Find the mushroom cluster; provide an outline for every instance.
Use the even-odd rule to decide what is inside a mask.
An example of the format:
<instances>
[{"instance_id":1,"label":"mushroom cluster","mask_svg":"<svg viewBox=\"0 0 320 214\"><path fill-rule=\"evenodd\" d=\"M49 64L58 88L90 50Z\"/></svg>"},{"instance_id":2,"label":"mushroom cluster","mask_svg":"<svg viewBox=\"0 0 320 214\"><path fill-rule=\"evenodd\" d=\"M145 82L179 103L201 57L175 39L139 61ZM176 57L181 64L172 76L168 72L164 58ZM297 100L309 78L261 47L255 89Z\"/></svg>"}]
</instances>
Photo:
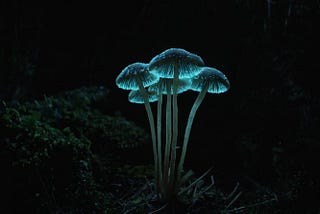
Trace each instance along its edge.
<instances>
[{"instance_id":1,"label":"mushroom cluster","mask_svg":"<svg viewBox=\"0 0 320 214\"><path fill-rule=\"evenodd\" d=\"M195 54L180 48L169 48L152 58L149 63L137 62L129 65L123 69L116 79L116 85L120 88L126 90L130 90L128 97L129 102L143 104L145 105L150 127L153 149L155 177L155 186L160 199L168 202L177 196L182 186L192 175L191 171L185 172L183 168L192 125L196 113L206 94L209 93L217 94L226 92L230 88L230 84L226 76L220 71L215 68L206 66L202 58ZM190 111L187 122L183 140L181 153L177 161L178 132L179 125L178 114L178 95L189 90L200 92L199 93ZM157 108L156 123L150 104L152 102L157 102ZM165 116L162 115L163 109L163 102L165 105ZM162 127L162 121L165 121L165 127L163 132ZM164 101L163 97L167 98Z\"/></svg>"}]
</instances>

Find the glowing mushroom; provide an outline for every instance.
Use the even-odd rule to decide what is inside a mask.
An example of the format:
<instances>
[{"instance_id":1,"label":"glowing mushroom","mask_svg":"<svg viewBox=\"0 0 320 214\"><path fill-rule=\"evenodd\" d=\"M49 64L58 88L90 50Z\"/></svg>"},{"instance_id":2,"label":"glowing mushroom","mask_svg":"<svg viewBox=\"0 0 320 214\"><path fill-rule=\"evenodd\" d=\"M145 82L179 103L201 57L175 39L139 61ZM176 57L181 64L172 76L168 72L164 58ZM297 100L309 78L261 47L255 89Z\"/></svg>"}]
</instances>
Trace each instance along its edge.
<instances>
[{"instance_id":1,"label":"glowing mushroom","mask_svg":"<svg viewBox=\"0 0 320 214\"><path fill-rule=\"evenodd\" d=\"M178 174L180 174L183 169L183 166L187 149L187 146L189 139L191 128L195 114L206 94L207 93L219 94L225 92L230 89L230 84L226 76L220 71L212 67L203 67L198 75L192 78L192 83L190 89L196 91L200 92L198 96L193 105L189 115L185 132L182 150L180 159L178 167Z\"/></svg>"},{"instance_id":2,"label":"glowing mushroom","mask_svg":"<svg viewBox=\"0 0 320 214\"><path fill-rule=\"evenodd\" d=\"M128 97L129 102L141 104L145 105L149 121L153 146L155 177L155 187L161 200L169 203L179 195L189 190L192 186L197 185L199 180L208 173L210 169L197 179L186 187L179 190L192 176L192 170L183 174L183 166L186 154L192 124L197 110L205 97L206 93L212 93L217 94L226 92L230 87L229 81L222 72L214 68L205 66L201 57L197 55L180 48L170 48L152 58L149 63L143 63L139 62L131 64L123 69L116 79L116 83L119 88L126 90L130 90ZM176 159L178 134L178 108L177 95L187 90L200 91L191 109L186 125L179 163ZM162 112L162 100L163 96L167 96L165 121L166 123L165 150L162 154L161 132ZM155 123L150 104L157 101L157 124ZM154 128L156 124L157 130Z\"/></svg>"},{"instance_id":3,"label":"glowing mushroom","mask_svg":"<svg viewBox=\"0 0 320 214\"><path fill-rule=\"evenodd\" d=\"M192 78L192 83L190 89L205 94L206 92L210 93L217 94L223 93L230 89L230 85L229 81L227 78L221 71L212 67L203 67L198 75Z\"/></svg>"},{"instance_id":4,"label":"glowing mushroom","mask_svg":"<svg viewBox=\"0 0 320 214\"><path fill-rule=\"evenodd\" d=\"M159 78L148 71L148 64L139 62L137 62L129 65L123 69L116 79L116 85L120 88L126 90L142 90L142 89L158 82Z\"/></svg>"},{"instance_id":5,"label":"glowing mushroom","mask_svg":"<svg viewBox=\"0 0 320 214\"><path fill-rule=\"evenodd\" d=\"M158 161L156 145L156 134L153 114L151 109L148 92L145 88L151 85L156 83L160 78L148 72L148 64L139 62L137 62L129 65L123 69L116 79L116 85L120 88L126 90L135 90L139 91L140 95L142 95L143 101L144 102L148 117L150 126L153 146L154 159L156 176L158 172Z\"/></svg>"},{"instance_id":6,"label":"glowing mushroom","mask_svg":"<svg viewBox=\"0 0 320 214\"><path fill-rule=\"evenodd\" d=\"M174 78L174 74L176 71L178 78L191 78L196 75L200 72L200 67L204 66L204 62L201 57L197 55L180 48L169 48L161 53L152 58L152 59L149 63L149 68L150 72L160 77L165 78Z\"/></svg>"},{"instance_id":7,"label":"glowing mushroom","mask_svg":"<svg viewBox=\"0 0 320 214\"><path fill-rule=\"evenodd\" d=\"M191 78L196 75L200 73L200 68L204 66L204 62L201 57L195 54L189 52L181 48L170 48L152 58L149 64L149 71L159 77L164 78L173 78L172 95L172 136L170 166L167 170L166 168L165 171L170 172L168 176L169 181L172 186L175 179L174 171L175 173L176 155L176 148L178 137L178 104L177 99L178 83L178 79L183 78ZM171 108L169 108L167 112L167 119L171 114ZM166 121L167 125L171 124L171 115L169 121Z\"/></svg>"}]
</instances>

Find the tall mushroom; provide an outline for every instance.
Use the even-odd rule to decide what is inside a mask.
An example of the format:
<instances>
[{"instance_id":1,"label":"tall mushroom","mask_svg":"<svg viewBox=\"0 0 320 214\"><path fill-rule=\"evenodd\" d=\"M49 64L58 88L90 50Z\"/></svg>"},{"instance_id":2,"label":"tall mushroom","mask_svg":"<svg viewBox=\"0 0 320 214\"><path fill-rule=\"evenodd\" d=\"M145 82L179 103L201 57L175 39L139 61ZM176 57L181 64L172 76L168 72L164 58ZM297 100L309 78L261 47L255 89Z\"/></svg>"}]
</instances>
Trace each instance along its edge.
<instances>
[{"instance_id":1,"label":"tall mushroom","mask_svg":"<svg viewBox=\"0 0 320 214\"><path fill-rule=\"evenodd\" d=\"M158 167L158 161L156 143L156 134L153 114L151 108L149 100L149 96L147 90L144 88L156 83L160 79L156 75L149 73L148 68L148 64L146 63L137 62L129 65L123 69L116 79L116 85L120 88L126 90L138 90L141 94L143 98L149 121L153 146L154 159L155 169L155 176L157 179Z\"/></svg>"},{"instance_id":2,"label":"tall mushroom","mask_svg":"<svg viewBox=\"0 0 320 214\"><path fill-rule=\"evenodd\" d=\"M204 62L201 57L197 55L180 48L170 48L152 58L149 64L149 71L159 77L164 78L173 78L172 97L172 103L173 101L172 109L172 141L171 148L170 169L168 169L169 174L170 178L169 179L170 183L169 188L173 185L176 179L175 176L176 152L176 148L178 136L178 104L177 100L178 80L180 78L191 78L199 73L200 73L200 67L204 66ZM171 106L167 112L169 116L171 113ZM171 124L168 120L166 124L170 123Z\"/></svg>"},{"instance_id":3,"label":"tall mushroom","mask_svg":"<svg viewBox=\"0 0 320 214\"><path fill-rule=\"evenodd\" d=\"M190 89L196 91L200 92L197 97L191 109L188 119L186 127L181 155L178 167L178 178L180 177L182 172L189 139L192 124L196 113L206 94L206 93L210 93L217 94L226 92L230 88L230 84L226 76L220 71L212 67L203 67L198 75L192 78L192 83Z\"/></svg>"}]
</instances>

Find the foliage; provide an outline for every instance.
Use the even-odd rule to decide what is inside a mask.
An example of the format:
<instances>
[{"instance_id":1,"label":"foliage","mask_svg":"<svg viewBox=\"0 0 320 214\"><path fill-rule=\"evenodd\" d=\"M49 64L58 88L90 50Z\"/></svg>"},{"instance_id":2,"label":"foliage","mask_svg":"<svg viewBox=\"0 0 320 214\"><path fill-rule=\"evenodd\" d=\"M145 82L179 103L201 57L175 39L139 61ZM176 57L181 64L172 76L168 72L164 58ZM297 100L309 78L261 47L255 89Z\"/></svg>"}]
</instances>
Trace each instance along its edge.
<instances>
[{"instance_id":1,"label":"foliage","mask_svg":"<svg viewBox=\"0 0 320 214\"><path fill-rule=\"evenodd\" d=\"M13 162L13 165L18 164L24 166L38 166L44 163L44 161L51 156L58 149L62 147L67 147L64 149L72 149L71 156L75 158L81 153L89 150L91 142L84 138L79 139L71 132L69 127L67 127L62 130L53 127L45 122L40 120L39 114L32 112L29 114L25 114L16 110L17 109L7 107L1 119L2 129L6 135L4 136L7 149L14 154L16 158Z\"/></svg>"},{"instance_id":2,"label":"foliage","mask_svg":"<svg viewBox=\"0 0 320 214\"><path fill-rule=\"evenodd\" d=\"M99 102L104 101L107 91L99 86L92 88L83 88L67 92L58 96L46 97L42 100L37 100L23 103L9 104L3 103L0 116L0 159L2 168L6 173L1 179L1 183L5 186L1 194L8 194L6 201L7 207L1 208L8 212L20 212L25 209L36 212L86 212L90 211L99 212L110 210L110 193L102 189L111 188L109 182L117 180L120 164L115 164L120 161L116 155L127 149L142 146L148 138L143 129L119 116L104 115L98 108ZM23 206L13 206L13 198L24 204Z\"/></svg>"},{"instance_id":3,"label":"foliage","mask_svg":"<svg viewBox=\"0 0 320 214\"><path fill-rule=\"evenodd\" d=\"M107 143L109 148L119 148L126 149L126 148L142 146L148 140L148 134L141 128L136 126L132 121L128 121L119 115L113 116L103 114L100 107L102 102L106 102L106 97L109 91L103 87L93 87L89 88L83 87L72 91L68 91L58 97L44 97L44 100L38 101L38 100L24 104L24 108L31 109L38 114L49 123L62 129L69 127L78 136L84 136L93 141L97 141Z\"/></svg>"}]
</instances>

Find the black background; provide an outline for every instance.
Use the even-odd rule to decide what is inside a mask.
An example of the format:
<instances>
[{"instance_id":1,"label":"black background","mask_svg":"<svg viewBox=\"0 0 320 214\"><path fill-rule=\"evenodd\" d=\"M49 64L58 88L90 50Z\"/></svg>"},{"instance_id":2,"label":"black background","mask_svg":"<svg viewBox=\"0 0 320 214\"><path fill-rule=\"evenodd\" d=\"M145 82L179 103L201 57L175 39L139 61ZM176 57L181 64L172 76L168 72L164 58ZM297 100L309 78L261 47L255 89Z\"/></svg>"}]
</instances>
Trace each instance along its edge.
<instances>
[{"instance_id":1,"label":"black background","mask_svg":"<svg viewBox=\"0 0 320 214\"><path fill-rule=\"evenodd\" d=\"M222 71L229 79L231 87L226 93L217 95L207 94L196 116L191 136L187 164L205 169L209 166L220 167L232 175L239 173L241 160L248 160L257 175L263 178L271 170L272 148L280 145L289 145L299 137L318 139L319 117L319 79L317 74L319 70L319 24L320 6L317 0L301 1L290 0L274 1L268 6L268 1L254 1L248 0L212 1L206 0L188 1L178 0L86 1L6 1L0 2L1 94L5 100L20 99L31 99L83 86L102 85L110 89L110 103L105 113L112 114L119 112L127 118L148 129L147 117L143 105L129 103L127 99L128 92L115 87L115 79L124 67L135 62L149 62L151 58L165 50L174 47L181 48L201 56L206 64ZM179 115L182 134L187 115L197 94L190 91L179 96ZM18 73L10 59L12 51L26 57L33 69L20 69ZM246 140L254 141L260 147L254 157L249 157L238 151ZM301 151L303 147L291 148L290 158L308 156L309 152L320 151L307 148ZM313 169L317 161L316 156L310 155L306 165Z\"/></svg>"}]
</instances>

